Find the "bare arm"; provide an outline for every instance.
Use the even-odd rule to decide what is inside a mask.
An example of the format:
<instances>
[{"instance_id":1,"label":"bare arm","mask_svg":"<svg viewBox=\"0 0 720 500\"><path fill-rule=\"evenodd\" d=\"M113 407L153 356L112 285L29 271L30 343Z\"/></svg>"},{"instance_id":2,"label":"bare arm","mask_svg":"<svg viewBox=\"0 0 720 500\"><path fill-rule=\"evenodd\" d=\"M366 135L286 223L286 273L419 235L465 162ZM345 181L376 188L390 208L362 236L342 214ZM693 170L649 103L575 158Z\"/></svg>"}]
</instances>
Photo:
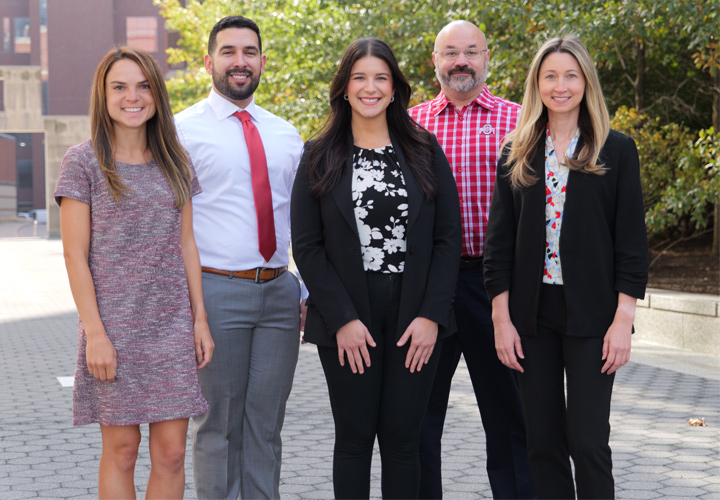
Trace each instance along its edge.
<instances>
[{"instance_id":1,"label":"bare arm","mask_svg":"<svg viewBox=\"0 0 720 500\"><path fill-rule=\"evenodd\" d=\"M517 359L524 359L520 337L510 318L509 307L509 291L506 290L493 298L492 303L492 318L494 326L495 345L498 357L503 364L520 372L525 372Z\"/></svg>"},{"instance_id":2,"label":"bare arm","mask_svg":"<svg viewBox=\"0 0 720 500\"><path fill-rule=\"evenodd\" d=\"M183 260L186 273L191 306L193 314L195 347L198 370L204 367L211 361L214 345L207 321L207 316L203 298L201 268L197 246L194 238L192 216L192 204L190 200L183 208L182 212L181 233L181 244Z\"/></svg>"},{"instance_id":3,"label":"bare arm","mask_svg":"<svg viewBox=\"0 0 720 500\"><path fill-rule=\"evenodd\" d=\"M91 226L90 219L90 206L75 199L64 197L61 204L60 217L64 256L72 294L84 328L87 342L86 349L86 360L89 372L95 377L103 381L114 381L117 368L117 354L106 333L105 328L100 317L94 285L88 264Z\"/></svg>"}]
</instances>

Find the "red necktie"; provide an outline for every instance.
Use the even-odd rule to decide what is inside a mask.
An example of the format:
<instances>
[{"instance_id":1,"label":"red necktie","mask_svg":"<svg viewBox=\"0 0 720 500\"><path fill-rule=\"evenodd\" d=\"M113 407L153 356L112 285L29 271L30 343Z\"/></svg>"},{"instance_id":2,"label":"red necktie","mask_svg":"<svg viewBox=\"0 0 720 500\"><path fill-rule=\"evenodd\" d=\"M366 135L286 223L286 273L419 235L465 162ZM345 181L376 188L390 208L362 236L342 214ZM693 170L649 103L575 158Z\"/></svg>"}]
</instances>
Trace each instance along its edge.
<instances>
[{"instance_id":1,"label":"red necktie","mask_svg":"<svg viewBox=\"0 0 720 500\"><path fill-rule=\"evenodd\" d=\"M241 120L250 157L252 186L257 218L259 250L265 261L269 261L274 254L277 248L271 190L268 173L267 163L263 145L259 132L252 122L250 114L246 111L239 111L232 114Z\"/></svg>"}]
</instances>

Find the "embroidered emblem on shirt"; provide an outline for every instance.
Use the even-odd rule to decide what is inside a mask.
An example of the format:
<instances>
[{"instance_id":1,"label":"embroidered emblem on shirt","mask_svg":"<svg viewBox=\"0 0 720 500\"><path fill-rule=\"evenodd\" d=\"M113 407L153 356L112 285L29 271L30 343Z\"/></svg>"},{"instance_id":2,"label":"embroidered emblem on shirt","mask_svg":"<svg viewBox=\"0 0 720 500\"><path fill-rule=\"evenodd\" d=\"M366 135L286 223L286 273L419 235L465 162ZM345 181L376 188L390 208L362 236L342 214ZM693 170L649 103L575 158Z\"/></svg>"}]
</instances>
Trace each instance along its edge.
<instances>
[{"instance_id":1,"label":"embroidered emblem on shirt","mask_svg":"<svg viewBox=\"0 0 720 500\"><path fill-rule=\"evenodd\" d=\"M485 135L495 134L495 129L492 125L488 124L486 124L481 128L480 128L479 132Z\"/></svg>"}]
</instances>

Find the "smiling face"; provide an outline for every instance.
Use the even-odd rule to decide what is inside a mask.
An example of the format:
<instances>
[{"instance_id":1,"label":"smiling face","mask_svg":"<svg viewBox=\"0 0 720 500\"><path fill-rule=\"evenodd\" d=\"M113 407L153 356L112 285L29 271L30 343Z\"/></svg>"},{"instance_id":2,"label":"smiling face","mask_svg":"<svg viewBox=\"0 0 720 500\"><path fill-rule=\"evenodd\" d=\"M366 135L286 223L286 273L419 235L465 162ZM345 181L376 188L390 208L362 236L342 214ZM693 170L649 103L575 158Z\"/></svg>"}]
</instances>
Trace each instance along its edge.
<instances>
[{"instance_id":1,"label":"smiling face","mask_svg":"<svg viewBox=\"0 0 720 500\"><path fill-rule=\"evenodd\" d=\"M241 108L245 108L252 100L252 96L258 85L265 68L266 56L260 53L258 38L256 33L248 28L228 28L218 32L214 54L205 56L205 68L212 76L214 90Z\"/></svg>"},{"instance_id":2,"label":"smiling face","mask_svg":"<svg viewBox=\"0 0 720 500\"><path fill-rule=\"evenodd\" d=\"M548 111L549 116L554 114L558 115L573 116L577 119L579 115L580 105L584 96L586 83L584 75L577 61L573 55L562 52L555 52L548 55L541 64L538 77L538 86L541 99Z\"/></svg>"},{"instance_id":3,"label":"smiling face","mask_svg":"<svg viewBox=\"0 0 720 500\"><path fill-rule=\"evenodd\" d=\"M386 110L393 95L394 89L391 71L387 63L381 59L373 56L366 56L357 60L351 70L350 79L345 92L352 110L352 120L385 120Z\"/></svg>"},{"instance_id":4,"label":"smiling face","mask_svg":"<svg viewBox=\"0 0 720 500\"><path fill-rule=\"evenodd\" d=\"M485 37L481 30L469 22L463 21L452 22L437 34L433 58L435 64L436 74L445 94L450 89L460 93L465 93L477 90L481 90L487 75L489 55ZM470 49L484 51L479 57L468 59L464 52ZM449 61L442 53L449 50L459 51L458 57Z\"/></svg>"},{"instance_id":5,"label":"smiling face","mask_svg":"<svg viewBox=\"0 0 720 500\"><path fill-rule=\"evenodd\" d=\"M146 122L154 116L156 111L155 103L150 85L147 78L142 71L139 65L130 59L121 59L113 64L108 71L105 84L106 88L106 104L109 115L116 129L120 128L135 129L145 126Z\"/></svg>"}]
</instances>

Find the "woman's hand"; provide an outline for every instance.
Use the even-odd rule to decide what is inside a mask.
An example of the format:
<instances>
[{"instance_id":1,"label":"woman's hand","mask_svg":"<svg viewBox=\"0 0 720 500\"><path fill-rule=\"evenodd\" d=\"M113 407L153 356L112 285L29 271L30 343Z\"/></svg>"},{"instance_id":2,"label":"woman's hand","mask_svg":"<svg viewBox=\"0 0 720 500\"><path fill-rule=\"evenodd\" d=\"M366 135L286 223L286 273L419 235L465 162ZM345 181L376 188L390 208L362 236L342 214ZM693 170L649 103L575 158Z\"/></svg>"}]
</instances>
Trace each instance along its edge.
<instances>
[{"instance_id":1,"label":"woman's hand","mask_svg":"<svg viewBox=\"0 0 720 500\"><path fill-rule=\"evenodd\" d=\"M506 366L522 373L525 371L517 359L524 359L521 343L521 339L516 329L509 319L505 321L494 322L494 326L495 346L499 360Z\"/></svg>"},{"instance_id":2,"label":"woman's hand","mask_svg":"<svg viewBox=\"0 0 720 500\"><path fill-rule=\"evenodd\" d=\"M410 372L420 371L423 365L427 364L432 354L437 340L438 330L438 323L423 317L416 317L410 324L402 336L397 343L397 347L402 347L410 338L411 341L406 358L405 367L410 369Z\"/></svg>"},{"instance_id":3,"label":"woman's hand","mask_svg":"<svg viewBox=\"0 0 720 500\"><path fill-rule=\"evenodd\" d=\"M198 369L202 369L211 361L214 348L214 343L206 320L196 320L194 323L194 338L196 358Z\"/></svg>"},{"instance_id":4,"label":"woman's hand","mask_svg":"<svg viewBox=\"0 0 720 500\"><path fill-rule=\"evenodd\" d=\"M93 335L88 335L86 331L86 361L88 369L91 375L99 380L113 382L115 379L117 368L117 352L104 331Z\"/></svg>"},{"instance_id":5,"label":"woman's hand","mask_svg":"<svg viewBox=\"0 0 720 500\"><path fill-rule=\"evenodd\" d=\"M604 338L602 358L605 362L601 370L602 373L612 374L629 361L630 357L631 347L632 326L624 325L614 320Z\"/></svg>"},{"instance_id":6,"label":"woman's hand","mask_svg":"<svg viewBox=\"0 0 720 500\"><path fill-rule=\"evenodd\" d=\"M632 326L634 319L637 299L620 292L618 295L618 305L614 319L604 338L602 354L602 358L605 362L601 369L601 373L612 374L629 361L631 350Z\"/></svg>"},{"instance_id":7,"label":"woman's hand","mask_svg":"<svg viewBox=\"0 0 720 500\"><path fill-rule=\"evenodd\" d=\"M517 359L524 359L520 337L510 318L509 307L509 291L504 291L492 299L492 319L494 327L495 345L499 360L506 366L524 374L524 370Z\"/></svg>"},{"instance_id":8,"label":"woman's hand","mask_svg":"<svg viewBox=\"0 0 720 500\"><path fill-rule=\"evenodd\" d=\"M371 335L363 323L359 319L355 319L344 325L337 331L336 336L338 347L338 353L340 365L345 367L345 354L347 356L350 367L353 373L364 374L364 366L371 367L370 358L367 346L375 347L376 345Z\"/></svg>"}]
</instances>

